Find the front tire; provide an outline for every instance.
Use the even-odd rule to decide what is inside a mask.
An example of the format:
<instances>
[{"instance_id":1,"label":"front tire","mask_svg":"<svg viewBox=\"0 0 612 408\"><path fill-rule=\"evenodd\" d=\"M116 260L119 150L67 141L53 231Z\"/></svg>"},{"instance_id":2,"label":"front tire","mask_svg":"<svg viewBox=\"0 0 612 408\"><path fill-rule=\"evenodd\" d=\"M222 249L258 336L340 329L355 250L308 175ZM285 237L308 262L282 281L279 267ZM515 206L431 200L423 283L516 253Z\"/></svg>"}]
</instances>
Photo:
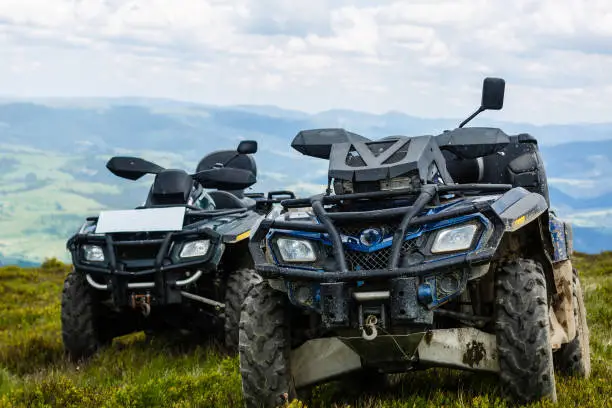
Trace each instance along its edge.
<instances>
[{"instance_id":1,"label":"front tire","mask_svg":"<svg viewBox=\"0 0 612 408\"><path fill-rule=\"evenodd\" d=\"M496 284L496 332L502 390L505 397L524 404L547 398L556 403L556 391L550 335L549 306L545 275L540 264L530 260L521 259L509 263L499 269Z\"/></svg>"},{"instance_id":2,"label":"front tire","mask_svg":"<svg viewBox=\"0 0 612 408\"><path fill-rule=\"evenodd\" d=\"M266 281L261 281L254 285L249 292L244 302L241 315L239 335L240 361L240 369L242 380L242 388L246 408L272 408L289 401L296 397L296 393L291 384L289 353L290 349L290 343L285 295L272 289Z\"/></svg>"},{"instance_id":3,"label":"front tire","mask_svg":"<svg viewBox=\"0 0 612 408\"><path fill-rule=\"evenodd\" d=\"M590 352L590 337L586 317L586 308L584 302L583 294L577 270L573 269L573 290L574 314L576 325L576 335L574 339L567 344L562 345L561 349L555 353L555 364L558 371L566 375L572 375L584 378L589 378L591 369Z\"/></svg>"},{"instance_id":4,"label":"front tire","mask_svg":"<svg viewBox=\"0 0 612 408\"><path fill-rule=\"evenodd\" d=\"M229 353L235 353L238 351L239 337L239 327L242 305L247 294L253 286L262 280L253 269L244 268L231 273L228 277L226 286L224 318L224 325L225 347Z\"/></svg>"},{"instance_id":5,"label":"front tire","mask_svg":"<svg viewBox=\"0 0 612 408\"><path fill-rule=\"evenodd\" d=\"M112 342L112 336L100 329L101 318L99 314L99 305L95 302L93 290L87 282L84 274L74 271L66 277L62 294L61 311L62 335L65 350L73 362L91 357L101 347Z\"/></svg>"}]
</instances>

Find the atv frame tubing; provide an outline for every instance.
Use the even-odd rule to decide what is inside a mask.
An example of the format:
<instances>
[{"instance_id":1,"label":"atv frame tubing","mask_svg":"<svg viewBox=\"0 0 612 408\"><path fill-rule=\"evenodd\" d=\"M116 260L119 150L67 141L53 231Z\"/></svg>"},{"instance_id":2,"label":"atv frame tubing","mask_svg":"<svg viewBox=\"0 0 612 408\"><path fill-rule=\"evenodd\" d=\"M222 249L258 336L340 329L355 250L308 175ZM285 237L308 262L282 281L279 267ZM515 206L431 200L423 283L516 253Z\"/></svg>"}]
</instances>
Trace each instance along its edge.
<instances>
[{"instance_id":1,"label":"atv frame tubing","mask_svg":"<svg viewBox=\"0 0 612 408\"><path fill-rule=\"evenodd\" d=\"M118 304L128 304L127 295L128 289L152 289L161 303L174 303L180 300L179 287L197 281L202 275L202 271L214 270L218 261L216 257L217 249L223 242L223 236L211 229L198 227L199 219L246 213L248 209L242 208L236 209L205 211L188 206L185 216L190 218L195 222L188 224L191 228L187 230L166 233L163 238L132 240L116 240L109 234L99 236L84 233L75 235L67 244L71 252L75 269L95 275L110 275L110 284L98 284L90 275L86 276L91 285L99 290L112 291L113 297ZM152 262L152 268L133 271L125 270L119 267L116 257L116 249L120 247L141 247L159 244L159 248ZM165 264L164 260L168 257L171 244L184 242L190 239L210 239L210 249L206 255L192 260L180 261L174 261L170 264ZM84 244L99 245L104 249L105 261L101 262L93 262L83 261L78 252ZM195 267L200 271L188 279L171 281L166 272L186 270ZM129 282L130 278L142 277L154 274L153 282ZM98 217L88 217L87 221L97 221ZM164 205L154 206L160 208L169 206Z\"/></svg>"},{"instance_id":2,"label":"atv frame tubing","mask_svg":"<svg viewBox=\"0 0 612 408\"><path fill-rule=\"evenodd\" d=\"M407 267L398 267L400 252L405 234L408 227L476 213L490 209L490 205L483 203L474 203L470 206L431 215L417 216L433 199L439 200L439 194L497 192L505 192L511 190L513 186L504 184L466 184L462 185L425 185L417 192L407 189L336 195L317 195L307 199L296 199L284 200L280 203L286 208L296 208L311 207L321 224L315 224L303 222L278 221L264 218L249 243L257 270L265 278L280 278L290 280L306 280L322 282L355 281L371 278L410 277L422 276L431 271L449 266L469 266L488 262L495 255L495 248L486 248L478 252L470 253L449 259ZM260 245L269 230L273 228L296 231L319 232L328 234L333 246L333 253L339 272L320 272L279 266L267 262ZM357 271L348 271L341 238L335 224L361 220L378 220L403 217L400 226L395 232L388 267L384 269ZM384 199L407 195L416 196L414 203L408 206L377 210L348 212L327 212L323 205L338 203L345 200Z\"/></svg>"}]
</instances>

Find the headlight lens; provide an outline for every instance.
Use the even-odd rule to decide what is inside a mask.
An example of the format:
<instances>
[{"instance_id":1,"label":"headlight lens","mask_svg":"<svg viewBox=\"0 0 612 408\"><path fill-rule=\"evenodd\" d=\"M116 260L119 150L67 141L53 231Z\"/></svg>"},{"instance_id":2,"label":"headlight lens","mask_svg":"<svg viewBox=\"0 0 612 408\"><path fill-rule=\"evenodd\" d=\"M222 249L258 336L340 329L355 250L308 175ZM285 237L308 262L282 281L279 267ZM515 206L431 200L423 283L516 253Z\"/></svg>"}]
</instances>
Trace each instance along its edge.
<instances>
[{"instance_id":1,"label":"headlight lens","mask_svg":"<svg viewBox=\"0 0 612 408\"><path fill-rule=\"evenodd\" d=\"M180 258L199 257L206 255L210 247L210 240L197 240L195 241L188 242L184 244L179 255Z\"/></svg>"},{"instance_id":2,"label":"headlight lens","mask_svg":"<svg viewBox=\"0 0 612 408\"><path fill-rule=\"evenodd\" d=\"M437 253L454 252L469 249L472 245L473 240L478 228L476 224L468 224L444 229L437 232L431 251L433 253Z\"/></svg>"},{"instance_id":3,"label":"headlight lens","mask_svg":"<svg viewBox=\"0 0 612 408\"><path fill-rule=\"evenodd\" d=\"M95 262L101 262L105 260L103 249L99 246L93 245L83 245L82 249L84 253L84 257L86 261Z\"/></svg>"},{"instance_id":4,"label":"headlight lens","mask_svg":"<svg viewBox=\"0 0 612 408\"><path fill-rule=\"evenodd\" d=\"M280 252L280 254L284 261L289 262L314 262L316 259L315 251L311 242L307 240L294 239L288 238L279 238L276 243Z\"/></svg>"}]
</instances>

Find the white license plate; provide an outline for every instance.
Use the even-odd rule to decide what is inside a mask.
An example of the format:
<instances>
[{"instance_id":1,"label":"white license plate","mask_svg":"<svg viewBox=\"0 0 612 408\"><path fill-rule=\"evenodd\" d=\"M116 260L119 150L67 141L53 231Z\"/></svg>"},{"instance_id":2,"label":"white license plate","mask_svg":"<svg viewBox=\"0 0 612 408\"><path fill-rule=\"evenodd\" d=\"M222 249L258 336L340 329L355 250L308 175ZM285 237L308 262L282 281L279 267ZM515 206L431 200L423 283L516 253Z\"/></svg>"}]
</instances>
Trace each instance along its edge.
<instances>
[{"instance_id":1,"label":"white license plate","mask_svg":"<svg viewBox=\"0 0 612 408\"><path fill-rule=\"evenodd\" d=\"M185 212L185 207L169 207L167 208L155 208L126 210L104 211L100 213L95 232L96 234L123 232L137 232L178 231L182 230Z\"/></svg>"}]
</instances>

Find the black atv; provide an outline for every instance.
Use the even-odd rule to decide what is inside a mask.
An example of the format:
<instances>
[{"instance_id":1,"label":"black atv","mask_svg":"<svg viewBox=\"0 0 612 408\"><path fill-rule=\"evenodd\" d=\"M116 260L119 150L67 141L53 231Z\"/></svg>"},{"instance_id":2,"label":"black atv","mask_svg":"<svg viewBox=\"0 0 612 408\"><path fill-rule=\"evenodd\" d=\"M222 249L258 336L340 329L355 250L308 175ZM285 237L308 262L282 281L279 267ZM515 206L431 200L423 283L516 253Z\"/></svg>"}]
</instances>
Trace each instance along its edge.
<instances>
[{"instance_id":1,"label":"black atv","mask_svg":"<svg viewBox=\"0 0 612 408\"><path fill-rule=\"evenodd\" d=\"M578 275L571 262L571 227L549 211L547 181L535 138L527 134L511 136L496 128L463 128L466 122L485 109L502 109L505 81L488 77L484 82L481 108L456 129L437 136L394 136L375 141L340 129L305 130L297 134L291 146L305 155L329 160L328 192L306 199L282 200L283 211L272 212L254 231L249 243L256 271L263 278L250 289L242 309L239 342L243 391L247 407L270 407L297 396L299 391L343 376L382 385L386 374L440 366L499 374L504 394L520 403L556 397L555 370L587 376L590 370L588 329ZM354 389L365 385L353 382Z\"/></svg>"},{"instance_id":2,"label":"black atv","mask_svg":"<svg viewBox=\"0 0 612 408\"><path fill-rule=\"evenodd\" d=\"M152 333L173 332L180 329L213 334L225 343L228 351L236 351L240 307L246 292L253 279L253 266L247 244L251 228L282 197L295 197L290 191L270 192L267 199L261 194L245 194L243 190L256 183L256 165L252 155L258 149L255 141L242 141L236 151L217 151L206 156L198 164L196 173L191 175L182 170L166 169L145 160L133 157L112 157L106 166L114 175L135 181L147 174L155 174L145 205L131 210L101 212L98 217L89 217L77 233L68 240L67 247L71 253L74 269L65 280L61 309L62 335L65 348L73 360L91 356L100 346L110 343L115 337L142 330Z\"/></svg>"}]
</instances>

